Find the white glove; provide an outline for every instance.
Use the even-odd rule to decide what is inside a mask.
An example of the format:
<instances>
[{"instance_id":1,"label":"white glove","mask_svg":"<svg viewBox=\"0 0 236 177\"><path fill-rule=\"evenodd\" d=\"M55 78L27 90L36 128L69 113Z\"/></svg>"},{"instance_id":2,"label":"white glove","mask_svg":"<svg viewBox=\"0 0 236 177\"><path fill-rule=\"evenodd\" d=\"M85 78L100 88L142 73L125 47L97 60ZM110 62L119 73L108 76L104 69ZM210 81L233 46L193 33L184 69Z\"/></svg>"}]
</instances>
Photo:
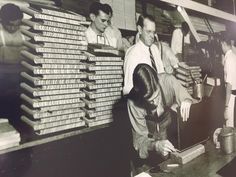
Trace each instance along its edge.
<instances>
[{"instance_id":1,"label":"white glove","mask_svg":"<svg viewBox=\"0 0 236 177\"><path fill-rule=\"evenodd\" d=\"M176 150L170 141L166 140L159 140L161 141L156 141L155 145L155 149L158 153L159 152L164 156L168 155L169 152L175 152Z\"/></svg>"},{"instance_id":2,"label":"white glove","mask_svg":"<svg viewBox=\"0 0 236 177\"><path fill-rule=\"evenodd\" d=\"M187 121L187 120L189 117L190 108L192 103L193 102L189 99L184 100L181 104L180 109L181 118L182 116L183 121Z\"/></svg>"}]
</instances>

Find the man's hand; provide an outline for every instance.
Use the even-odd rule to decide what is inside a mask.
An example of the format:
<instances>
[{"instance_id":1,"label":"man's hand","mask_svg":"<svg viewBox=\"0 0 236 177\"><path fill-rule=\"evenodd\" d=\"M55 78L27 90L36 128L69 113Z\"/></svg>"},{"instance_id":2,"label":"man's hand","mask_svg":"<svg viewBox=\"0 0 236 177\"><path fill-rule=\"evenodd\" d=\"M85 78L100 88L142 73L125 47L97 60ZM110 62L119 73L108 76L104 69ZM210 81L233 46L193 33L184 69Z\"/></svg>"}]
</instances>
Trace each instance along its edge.
<instances>
[{"instance_id":1,"label":"man's hand","mask_svg":"<svg viewBox=\"0 0 236 177\"><path fill-rule=\"evenodd\" d=\"M188 99L184 100L181 104L180 109L180 113L183 120L183 121L187 121L189 117L190 108L192 103L192 100Z\"/></svg>"},{"instance_id":2,"label":"man's hand","mask_svg":"<svg viewBox=\"0 0 236 177\"><path fill-rule=\"evenodd\" d=\"M168 155L169 152L175 152L176 150L170 141L166 140L159 140L161 141L157 141L155 144L155 149L158 153L159 152L164 156Z\"/></svg>"}]
</instances>

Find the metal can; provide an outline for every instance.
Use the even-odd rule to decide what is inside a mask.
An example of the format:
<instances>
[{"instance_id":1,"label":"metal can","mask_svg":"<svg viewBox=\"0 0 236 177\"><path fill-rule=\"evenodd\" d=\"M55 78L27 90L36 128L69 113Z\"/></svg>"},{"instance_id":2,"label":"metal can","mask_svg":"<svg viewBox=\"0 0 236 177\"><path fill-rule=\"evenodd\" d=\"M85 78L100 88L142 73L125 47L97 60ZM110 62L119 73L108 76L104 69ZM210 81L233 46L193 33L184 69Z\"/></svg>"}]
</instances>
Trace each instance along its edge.
<instances>
[{"instance_id":1,"label":"metal can","mask_svg":"<svg viewBox=\"0 0 236 177\"><path fill-rule=\"evenodd\" d=\"M234 128L234 152L236 152L236 128Z\"/></svg>"},{"instance_id":2,"label":"metal can","mask_svg":"<svg viewBox=\"0 0 236 177\"><path fill-rule=\"evenodd\" d=\"M234 128L232 127L223 127L219 135L220 145L221 149L224 154L232 154L230 153L234 152L234 138L235 140L234 133Z\"/></svg>"},{"instance_id":3,"label":"metal can","mask_svg":"<svg viewBox=\"0 0 236 177\"><path fill-rule=\"evenodd\" d=\"M204 97L204 85L201 83L196 83L194 84L193 93L193 97L197 99L201 99L200 100Z\"/></svg>"}]
</instances>

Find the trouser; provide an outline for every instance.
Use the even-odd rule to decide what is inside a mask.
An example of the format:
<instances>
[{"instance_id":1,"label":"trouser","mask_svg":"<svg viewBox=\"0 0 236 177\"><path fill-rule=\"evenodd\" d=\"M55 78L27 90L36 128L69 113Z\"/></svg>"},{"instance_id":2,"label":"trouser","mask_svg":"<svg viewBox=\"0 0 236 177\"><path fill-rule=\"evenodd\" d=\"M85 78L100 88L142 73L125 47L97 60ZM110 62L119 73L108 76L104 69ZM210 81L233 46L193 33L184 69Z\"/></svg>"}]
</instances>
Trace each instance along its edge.
<instances>
[{"instance_id":1,"label":"trouser","mask_svg":"<svg viewBox=\"0 0 236 177\"><path fill-rule=\"evenodd\" d=\"M231 94L228 106L229 116L228 120L226 120L226 126L229 127L234 127L234 113L235 103L236 95Z\"/></svg>"}]
</instances>

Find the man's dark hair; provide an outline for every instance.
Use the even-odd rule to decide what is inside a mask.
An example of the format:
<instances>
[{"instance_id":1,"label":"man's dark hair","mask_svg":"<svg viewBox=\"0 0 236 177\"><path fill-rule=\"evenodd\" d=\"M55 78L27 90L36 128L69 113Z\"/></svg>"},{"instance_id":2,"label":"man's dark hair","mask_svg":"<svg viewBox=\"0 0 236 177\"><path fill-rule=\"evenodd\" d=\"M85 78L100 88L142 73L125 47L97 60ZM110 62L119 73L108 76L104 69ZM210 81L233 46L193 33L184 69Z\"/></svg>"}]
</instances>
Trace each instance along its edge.
<instances>
[{"instance_id":1,"label":"man's dark hair","mask_svg":"<svg viewBox=\"0 0 236 177\"><path fill-rule=\"evenodd\" d=\"M219 38L221 42L225 42L226 44L230 46L231 44L232 39L230 35L229 36L228 32L224 31L220 33Z\"/></svg>"},{"instance_id":2,"label":"man's dark hair","mask_svg":"<svg viewBox=\"0 0 236 177\"><path fill-rule=\"evenodd\" d=\"M137 22L137 26L139 26L143 27L144 25L144 19L148 19L153 22L155 23L155 19L152 15L144 14L142 15L140 15Z\"/></svg>"},{"instance_id":3,"label":"man's dark hair","mask_svg":"<svg viewBox=\"0 0 236 177\"><path fill-rule=\"evenodd\" d=\"M111 6L107 4L103 4L99 2L95 2L91 4L89 11L90 14L93 14L97 16L99 14L99 10L104 12L105 13L109 15L110 14L112 15L113 12L111 7L109 7Z\"/></svg>"},{"instance_id":4,"label":"man's dark hair","mask_svg":"<svg viewBox=\"0 0 236 177\"><path fill-rule=\"evenodd\" d=\"M53 1L57 7L62 7L62 0L53 0Z\"/></svg>"},{"instance_id":5,"label":"man's dark hair","mask_svg":"<svg viewBox=\"0 0 236 177\"><path fill-rule=\"evenodd\" d=\"M11 3L10 3L3 5L1 8L0 13L0 17L2 21L2 23L8 23L10 21L21 20L23 18L23 14L19 7Z\"/></svg>"},{"instance_id":6,"label":"man's dark hair","mask_svg":"<svg viewBox=\"0 0 236 177\"><path fill-rule=\"evenodd\" d=\"M159 84L159 82L156 71L150 66L148 64L140 63L142 64L138 64L134 70L133 75L133 87L130 92L128 96L131 100L134 100L137 104L141 104L141 105L145 103L147 99L149 99L154 93L156 91Z\"/></svg>"},{"instance_id":7,"label":"man's dark hair","mask_svg":"<svg viewBox=\"0 0 236 177\"><path fill-rule=\"evenodd\" d=\"M185 36L190 30L189 26L187 22L182 22L181 26L182 30L184 32Z\"/></svg>"},{"instance_id":8,"label":"man's dark hair","mask_svg":"<svg viewBox=\"0 0 236 177\"><path fill-rule=\"evenodd\" d=\"M112 17L113 15L113 11L110 5L108 4L104 4L104 9L108 9L110 11L111 15Z\"/></svg>"}]
</instances>

